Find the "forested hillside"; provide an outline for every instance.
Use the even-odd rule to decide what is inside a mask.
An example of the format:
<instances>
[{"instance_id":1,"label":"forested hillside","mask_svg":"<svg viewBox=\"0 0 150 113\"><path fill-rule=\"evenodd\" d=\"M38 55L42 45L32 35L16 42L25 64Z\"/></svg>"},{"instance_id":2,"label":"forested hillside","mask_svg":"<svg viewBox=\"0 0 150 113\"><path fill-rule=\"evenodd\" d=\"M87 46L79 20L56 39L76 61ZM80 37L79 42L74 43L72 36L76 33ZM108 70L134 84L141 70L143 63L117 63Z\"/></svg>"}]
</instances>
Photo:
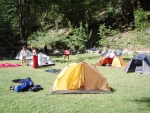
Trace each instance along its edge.
<instances>
[{"instance_id":1,"label":"forested hillside","mask_svg":"<svg viewBox=\"0 0 150 113\"><path fill-rule=\"evenodd\" d=\"M26 45L27 47L34 46L38 48L50 47L53 49L63 49L67 47L74 50L85 48L109 46L112 46L116 48L149 48L150 32L150 0L0 0L0 7L1 5L0 14L0 51L18 51L22 45Z\"/></svg>"}]
</instances>

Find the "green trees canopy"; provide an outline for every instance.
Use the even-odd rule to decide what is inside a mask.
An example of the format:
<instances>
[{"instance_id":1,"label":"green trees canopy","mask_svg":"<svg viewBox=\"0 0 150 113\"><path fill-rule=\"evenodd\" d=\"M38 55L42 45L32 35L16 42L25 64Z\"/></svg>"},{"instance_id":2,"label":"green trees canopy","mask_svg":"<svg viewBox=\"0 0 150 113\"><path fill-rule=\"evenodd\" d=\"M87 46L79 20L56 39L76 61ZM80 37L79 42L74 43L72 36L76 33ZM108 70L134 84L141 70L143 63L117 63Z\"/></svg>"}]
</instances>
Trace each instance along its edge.
<instances>
[{"instance_id":1,"label":"green trees canopy","mask_svg":"<svg viewBox=\"0 0 150 113\"><path fill-rule=\"evenodd\" d=\"M0 47L6 47L6 45L10 45L15 46L18 42L22 43L26 45L28 44L36 46L40 46L42 47L47 44L50 45L54 45L58 42L66 45L70 47L75 49L82 45L84 46L94 46L88 43L100 42L102 38L101 35L98 35L100 26L105 23L106 28L110 28L123 30L129 28L133 29L135 26L135 22L134 11L139 7L146 11L149 11L149 0L141 1L143 0L0 0L1 11L0 12L0 31L1 33L0 38L1 42L0 43ZM65 29L65 33L61 34L58 32Z\"/></svg>"}]
</instances>

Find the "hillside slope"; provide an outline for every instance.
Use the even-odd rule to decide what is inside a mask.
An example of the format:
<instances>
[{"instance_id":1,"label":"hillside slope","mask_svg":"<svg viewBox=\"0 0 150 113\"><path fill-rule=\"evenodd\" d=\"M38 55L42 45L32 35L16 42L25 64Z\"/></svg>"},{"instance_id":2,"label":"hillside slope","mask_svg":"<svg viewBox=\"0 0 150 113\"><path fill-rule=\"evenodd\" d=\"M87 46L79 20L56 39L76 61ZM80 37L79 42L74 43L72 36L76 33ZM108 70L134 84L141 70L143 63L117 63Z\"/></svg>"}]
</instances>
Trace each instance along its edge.
<instances>
[{"instance_id":1,"label":"hillside slope","mask_svg":"<svg viewBox=\"0 0 150 113\"><path fill-rule=\"evenodd\" d=\"M150 50L150 28L147 29L139 31L135 30L131 31L129 31L122 33L118 34L114 37L108 37L112 39L108 39L110 40L113 39L114 44L115 48L119 48L131 50Z\"/></svg>"}]
</instances>

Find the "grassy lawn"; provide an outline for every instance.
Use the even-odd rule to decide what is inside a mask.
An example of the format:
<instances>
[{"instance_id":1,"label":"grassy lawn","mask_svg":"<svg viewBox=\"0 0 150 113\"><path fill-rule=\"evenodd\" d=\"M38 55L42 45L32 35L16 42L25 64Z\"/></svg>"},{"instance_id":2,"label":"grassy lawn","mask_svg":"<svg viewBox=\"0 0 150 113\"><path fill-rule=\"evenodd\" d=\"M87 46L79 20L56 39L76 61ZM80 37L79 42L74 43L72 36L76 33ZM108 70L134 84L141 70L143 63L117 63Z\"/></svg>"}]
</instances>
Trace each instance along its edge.
<instances>
[{"instance_id":1,"label":"grassy lawn","mask_svg":"<svg viewBox=\"0 0 150 113\"><path fill-rule=\"evenodd\" d=\"M70 61L64 61L62 56L58 57L54 56L50 58L57 64L54 66L43 67L35 69L30 66L26 66L13 68L4 68L0 69L0 113L150 113L150 74L146 75L142 75L138 73L132 73L126 74L122 68L116 68L97 66L98 69L103 76L107 79L109 86L115 90L112 94L70 94L62 95L64 94L54 95L50 95L50 91L53 83L57 76L57 74L53 74L45 71L45 70L50 69L62 69L69 63L78 61L83 60L89 63L95 64L98 59L99 59L99 55L91 54L93 55L82 54L84 55L72 55ZM10 80L17 79L22 79L27 77L31 77L35 84L40 84L44 89L37 92L33 92L29 91L25 92L15 92L8 89L12 85L16 85ZM11 63L22 63L18 60L6 60L4 61L0 61L0 63L8 62ZM129 61L130 57L122 56L127 63Z\"/></svg>"}]
</instances>

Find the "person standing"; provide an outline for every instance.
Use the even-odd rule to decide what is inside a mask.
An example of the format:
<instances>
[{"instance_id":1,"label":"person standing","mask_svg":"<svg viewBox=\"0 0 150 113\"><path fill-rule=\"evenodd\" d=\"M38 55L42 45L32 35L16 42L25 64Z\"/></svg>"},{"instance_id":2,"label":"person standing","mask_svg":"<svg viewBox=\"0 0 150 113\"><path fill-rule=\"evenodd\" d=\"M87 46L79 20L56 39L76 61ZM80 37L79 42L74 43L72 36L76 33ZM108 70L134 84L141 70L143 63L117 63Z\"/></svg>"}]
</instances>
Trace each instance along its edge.
<instances>
[{"instance_id":1,"label":"person standing","mask_svg":"<svg viewBox=\"0 0 150 113\"><path fill-rule=\"evenodd\" d=\"M69 61L70 52L67 48L64 52L64 60L67 56Z\"/></svg>"},{"instance_id":2,"label":"person standing","mask_svg":"<svg viewBox=\"0 0 150 113\"><path fill-rule=\"evenodd\" d=\"M20 52L22 63L22 67L24 62L26 66L26 58L27 54L26 47L24 45L22 49Z\"/></svg>"},{"instance_id":3,"label":"person standing","mask_svg":"<svg viewBox=\"0 0 150 113\"><path fill-rule=\"evenodd\" d=\"M33 55L37 55L36 50L34 47L31 47L32 53Z\"/></svg>"}]
</instances>

